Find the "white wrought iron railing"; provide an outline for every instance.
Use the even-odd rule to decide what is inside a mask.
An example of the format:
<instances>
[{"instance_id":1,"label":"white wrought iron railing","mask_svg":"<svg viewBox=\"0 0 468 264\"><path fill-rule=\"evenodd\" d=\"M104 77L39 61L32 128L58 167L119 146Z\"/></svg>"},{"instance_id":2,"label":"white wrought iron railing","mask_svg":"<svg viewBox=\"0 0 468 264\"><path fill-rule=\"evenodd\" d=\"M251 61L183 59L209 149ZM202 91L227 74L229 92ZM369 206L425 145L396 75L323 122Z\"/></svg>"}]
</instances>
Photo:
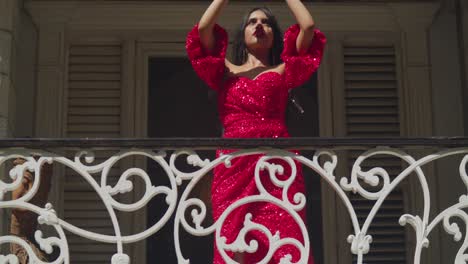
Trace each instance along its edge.
<instances>
[{"instance_id":1,"label":"white wrought iron railing","mask_svg":"<svg viewBox=\"0 0 468 264\"><path fill-rule=\"evenodd\" d=\"M461 179L468 189L468 138L387 139L308 138L302 139L196 139L181 138L171 139L0 139L0 166L20 157L26 161L10 169L7 177L0 178L0 210L19 208L37 213L39 224L53 227L58 235L54 237L44 237L40 230L35 233L36 242L45 252L51 253L53 247L59 247L60 255L52 263L70 263L69 247L65 231L93 240L116 245L115 253L111 260L112 264L131 263L129 256L124 253L124 244L138 242L158 233L164 225L174 224L174 240L178 263L189 263L179 242L179 233L182 229L194 236L204 236L215 235L218 249L227 263L237 263L227 255L226 251L250 252L256 250L256 244L245 242L245 233L251 230L259 230L265 233L270 242L268 253L260 263L267 263L276 249L285 244L293 245L301 252L301 258L297 263L306 263L311 248L306 226L297 213L305 207L306 197L303 193L296 193L292 202L287 197L287 192L296 176L296 162L316 172L337 194L349 214L353 232L348 238L352 254L356 255L357 263L364 263L366 255L372 248L372 238L368 232L382 204L401 182L408 177L417 177L422 193L424 203L421 215L404 214L400 218L400 225L410 224L414 229L416 241L414 252L414 263L420 263L422 249L429 246L429 235L437 225L442 224L446 232L459 242L464 237L463 243L454 259L455 263L467 263L468 236L461 233L461 229L454 218L459 218L468 225L468 192L460 195L458 201L430 219L431 202L429 185L421 166L451 156L460 157L459 172ZM40 168L46 163L62 164L83 177L101 199L112 221L115 235L107 235L89 231L73 225L58 216L52 204L40 207L31 202L39 187L42 177ZM217 221L207 227L202 226L207 214L207 205L200 198L191 198L190 194L203 177L207 177L209 171L219 164L229 165L235 157L263 154L257 163L254 177L259 194L244 198L229 206ZM220 231L226 218L236 207L260 201L272 203L286 210L294 219L302 232L303 242L271 233L267 228L251 221L250 214L245 215L244 227L232 244L227 244ZM116 211L133 212L146 206L151 199L163 195L168 206L162 217L144 231L131 235L123 235ZM112 187L108 182L109 171L118 161L131 156L141 156L153 160L163 168L169 183L167 186L153 186L145 168L131 168L124 171ZM382 166L363 170L362 163L377 155L384 155L400 159L406 165L394 178ZM349 177L338 178L334 173L341 158L336 154L343 150L361 150L362 154L354 161ZM375 202L364 223L360 223L349 197L351 192ZM139 200L128 205L115 200L115 195L132 192L134 186L133 177L139 177L144 183L144 193ZM12 243L24 247L32 263L48 263L39 259L29 244L13 234L0 236L0 245ZM7 196L21 185L26 170L32 172L34 181L29 192L14 200ZM259 175L262 170L268 171L272 182L283 190L284 195L281 199L273 196L265 189ZM200 158L196 150L217 149L240 149L212 160ZM94 162L93 149L114 149L116 153L100 163ZM276 174L281 174L284 168L271 162L272 159L282 159L293 170L286 180L279 180ZM178 169L176 161L186 156L186 162L197 168L189 173ZM0 263L18 263L17 256L0 251ZM293 153L286 149L311 150L315 152L311 158ZM424 149L428 153L422 157L414 158L409 154L413 148ZM64 150L76 152L73 158L68 158L62 154ZM187 219L186 212L191 208L191 219ZM286 256L281 263L292 263ZM181 183L188 183L184 189L180 189ZM100 174L99 181L94 178L94 174ZM175 215L174 223L168 220Z\"/></svg>"}]
</instances>

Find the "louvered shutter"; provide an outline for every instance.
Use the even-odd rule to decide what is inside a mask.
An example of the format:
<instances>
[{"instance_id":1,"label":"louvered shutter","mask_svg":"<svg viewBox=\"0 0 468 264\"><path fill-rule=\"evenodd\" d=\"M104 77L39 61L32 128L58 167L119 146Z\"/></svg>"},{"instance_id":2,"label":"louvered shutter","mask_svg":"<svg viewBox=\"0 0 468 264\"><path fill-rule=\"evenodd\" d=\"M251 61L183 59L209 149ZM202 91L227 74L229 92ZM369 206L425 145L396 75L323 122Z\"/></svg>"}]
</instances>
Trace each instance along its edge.
<instances>
[{"instance_id":1,"label":"louvered shutter","mask_svg":"<svg viewBox=\"0 0 468 264\"><path fill-rule=\"evenodd\" d=\"M344 46L344 78L346 134L351 137L396 137L400 136L398 85L396 71L395 50L393 46ZM376 263L401 264L406 262L405 229L399 225L398 221L400 216L404 213L404 199L402 187L393 192L386 200L379 211L369 231L373 238L370 252L365 258L365 263L371 264ZM361 166L363 171L376 167L384 167L393 179L401 171L401 160L386 156L377 156L369 160ZM375 202L367 200L358 195L352 194L350 197L358 215L361 226L365 220ZM351 166L362 151L349 151L348 156L349 171L351 171ZM379 186L373 189L379 191ZM373 190L370 186L367 190ZM353 259L354 264L357 259Z\"/></svg>"},{"instance_id":2,"label":"louvered shutter","mask_svg":"<svg viewBox=\"0 0 468 264\"><path fill-rule=\"evenodd\" d=\"M111 138L120 136L121 104L121 44L93 44L85 45L70 45L69 54L68 88L67 99L68 104L66 133L70 138L101 137ZM114 234L109 215L105 209L103 203L96 193L84 179L70 169L66 169L64 189L64 217L70 223L87 230L110 235ZM115 245L100 243L78 237L73 235L69 235L69 240L71 259L71 263L103 264L110 262L111 256L116 250ZM112 155L116 151L95 151L96 162L101 162ZM120 169L118 164L111 169L109 180L111 184L115 183L116 176ZM98 180L100 184L100 175L93 175Z\"/></svg>"}]
</instances>

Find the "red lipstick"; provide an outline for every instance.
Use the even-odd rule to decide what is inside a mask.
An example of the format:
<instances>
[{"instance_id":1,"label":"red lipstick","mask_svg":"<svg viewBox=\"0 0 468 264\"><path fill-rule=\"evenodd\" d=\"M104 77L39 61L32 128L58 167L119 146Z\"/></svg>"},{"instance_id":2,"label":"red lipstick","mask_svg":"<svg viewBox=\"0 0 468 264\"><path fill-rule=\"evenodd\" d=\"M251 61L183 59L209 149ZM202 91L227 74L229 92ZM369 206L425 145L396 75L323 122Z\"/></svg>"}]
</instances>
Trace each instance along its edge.
<instances>
[{"instance_id":1,"label":"red lipstick","mask_svg":"<svg viewBox=\"0 0 468 264\"><path fill-rule=\"evenodd\" d=\"M255 33L254 31L254 36L258 38L263 38L261 37L265 36L265 32L262 26L260 25L259 24L256 28Z\"/></svg>"}]
</instances>

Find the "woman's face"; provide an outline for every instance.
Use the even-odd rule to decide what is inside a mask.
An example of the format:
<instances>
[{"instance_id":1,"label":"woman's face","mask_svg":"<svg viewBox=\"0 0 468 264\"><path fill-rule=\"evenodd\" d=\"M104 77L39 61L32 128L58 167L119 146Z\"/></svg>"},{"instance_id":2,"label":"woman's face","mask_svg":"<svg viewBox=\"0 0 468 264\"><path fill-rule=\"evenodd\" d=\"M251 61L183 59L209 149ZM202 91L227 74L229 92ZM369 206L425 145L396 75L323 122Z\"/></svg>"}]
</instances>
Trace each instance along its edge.
<instances>
[{"instance_id":1,"label":"woman's face","mask_svg":"<svg viewBox=\"0 0 468 264\"><path fill-rule=\"evenodd\" d=\"M249 50L262 48L267 49L271 49L273 45L274 36L273 35L273 31L270 25L269 20L267 16L264 12L260 10L256 10L250 14L247 24L244 30L244 37L246 46Z\"/></svg>"}]
</instances>

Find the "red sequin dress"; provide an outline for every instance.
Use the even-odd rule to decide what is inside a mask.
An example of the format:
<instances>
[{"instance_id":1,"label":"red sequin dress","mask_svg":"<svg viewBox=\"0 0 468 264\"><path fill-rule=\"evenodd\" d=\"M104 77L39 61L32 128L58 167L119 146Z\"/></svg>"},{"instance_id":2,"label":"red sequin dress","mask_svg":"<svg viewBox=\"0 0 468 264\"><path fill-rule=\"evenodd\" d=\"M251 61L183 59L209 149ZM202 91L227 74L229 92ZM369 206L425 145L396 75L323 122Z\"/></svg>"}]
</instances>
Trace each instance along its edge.
<instances>
[{"instance_id":1,"label":"red sequin dress","mask_svg":"<svg viewBox=\"0 0 468 264\"><path fill-rule=\"evenodd\" d=\"M285 64L284 74L273 72L265 72L253 79L239 76L226 78L225 56L228 40L226 31L216 24L214 31L216 42L214 50L209 54L203 50L200 42L197 25L191 30L187 37L186 48L193 67L199 77L218 93L218 106L220 118L223 125L225 138L268 138L289 137L285 121L285 114L288 98L288 90L305 83L319 67L326 41L325 36L316 28L312 43L306 54L298 55L296 47L296 40L300 30L298 25L291 26L284 34L284 47L281 58ZM229 205L241 198L259 194L254 180L254 171L259 155L235 158L229 168L221 164L214 169L214 177L212 185L212 200L213 216L216 221ZM221 230L221 236L226 237L228 245L234 241L243 225L246 213L253 213L252 222L266 226L274 235L278 230L281 238L290 237L303 242L301 231L293 219L282 209L270 203L255 203L242 206L231 213L226 220ZM244 253L244 263L256 263L265 257L269 247L267 237L258 231L250 232L246 238L257 240L260 244L256 253ZM299 260L300 252L291 246L283 246L276 251L270 263L279 263L281 258L288 254L292 256L293 263ZM290 201L294 201L293 196L298 192L305 193L305 188L300 166L298 166L298 174L288 193ZM267 191L277 198L282 198L282 190L274 185L265 171L261 178ZM290 166L281 160L273 161L284 166L285 172L277 178L285 177L291 174ZM215 264L225 263L215 246L214 259ZM305 209L298 213L305 221ZM217 154L226 153L230 150L218 150ZM313 263L312 253L308 263ZM232 258L232 252L226 252Z\"/></svg>"}]
</instances>

